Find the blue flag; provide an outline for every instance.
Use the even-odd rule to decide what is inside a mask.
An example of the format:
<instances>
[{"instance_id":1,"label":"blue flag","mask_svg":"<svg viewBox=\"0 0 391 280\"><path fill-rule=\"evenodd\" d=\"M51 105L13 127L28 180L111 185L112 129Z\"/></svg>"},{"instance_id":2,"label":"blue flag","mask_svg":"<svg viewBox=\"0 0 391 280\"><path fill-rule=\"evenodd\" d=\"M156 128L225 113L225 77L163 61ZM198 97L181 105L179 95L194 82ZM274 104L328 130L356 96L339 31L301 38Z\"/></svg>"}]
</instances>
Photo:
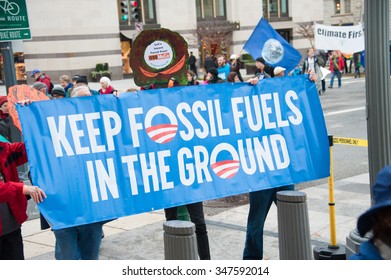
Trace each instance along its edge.
<instances>
[{"instance_id":1,"label":"blue flag","mask_svg":"<svg viewBox=\"0 0 391 280\"><path fill-rule=\"evenodd\" d=\"M246 43L243 48L245 50L255 59L259 57L263 57L268 64L274 67L278 66L286 68L286 73L288 73L296 67L299 63L302 57L300 53L287 42L281 35L277 33L271 25L263 18L262 18L254 30L249 39Z\"/></svg>"}]
</instances>

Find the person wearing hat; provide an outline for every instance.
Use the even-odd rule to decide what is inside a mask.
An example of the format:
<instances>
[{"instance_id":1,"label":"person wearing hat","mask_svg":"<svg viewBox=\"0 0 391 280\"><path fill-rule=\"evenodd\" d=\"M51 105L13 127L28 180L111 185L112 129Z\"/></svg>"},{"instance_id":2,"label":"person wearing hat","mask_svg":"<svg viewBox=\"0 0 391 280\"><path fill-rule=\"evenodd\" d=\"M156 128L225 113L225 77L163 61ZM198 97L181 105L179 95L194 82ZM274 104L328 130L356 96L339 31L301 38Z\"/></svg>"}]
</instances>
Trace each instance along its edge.
<instances>
[{"instance_id":1,"label":"person wearing hat","mask_svg":"<svg viewBox=\"0 0 391 280\"><path fill-rule=\"evenodd\" d=\"M171 77L169 81L168 82L167 88L168 86L168 88L180 86L180 84L177 79L174 78L176 77Z\"/></svg>"},{"instance_id":2,"label":"person wearing hat","mask_svg":"<svg viewBox=\"0 0 391 280\"><path fill-rule=\"evenodd\" d=\"M377 174L376 181L372 189L372 195L373 203L371 207L358 218L357 225L357 229L361 237L363 237L370 233L371 235L369 240L360 244L359 252L349 257L350 260L391 260L391 165L388 165Z\"/></svg>"},{"instance_id":3,"label":"person wearing hat","mask_svg":"<svg viewBox=\"0 0 391 280\"><path fill-rule=\"evenodd\" d=\"M267 64L267 63L263 57L258 57L256 60L256 65L257 69L255 73L256 75L258 71L262 71L263 71L270 75L270 77L274 77L274 67L271 66ZM259 62L258 64L257 66L257 62ZM260 65L261 64L263 65ZM262 70L261 69L262 67Z\"/></svg>"},{"instance_id":4,"label":"person wearing hat","mask_svg":"<svg viewBox=\"0 0 391 280\"><path fill-rule=\"evenodd\" d=\"M101 77L100 81L101 89L99 89L99 93L102 94L112 94L117 91L111 85L111 80L107 77L103 76L105 77Z\"/></svg>"},{"instance_id":5,"label":"person wearing hat","mask_svg":"<svg viewBox=\"0 0 391 280\"><path fill-rule=\"evenodd\" d=\"M230 66L231 72L235 72L236 73L238 78L240 82L243 82L243 79L240 72L241 64L240 58L235 54L232 54L230 57L230 61L228 63Z\"/></svg>"},{"instance_id":6,"label":"person wearing hat","mask_svg":"<svg viewBox=\"0 0 391 280\"><path fill-rule=\"evenodd\" d=\"M66 93L64 88L61 86L55 86L52 90L52 98L55 99L59 99L64 98L66 97Z\"/></svg>"},{"instance_id":7,"label":"person wearing hat","mask_svg":"<svg viewBox=\"0 0 391 280\"><path fill-rule=\"evenodd\" d=\"M10 118L8 108L8 101L7 96L1 96L0 99L0 135L7 139L7 140L11 142L11 137L10 122Z\"/></svg>"},{"instance_id":8,"label":"person wearing hat","mask_svg":"<svg viewBox=\"0 0 391 280\"><path fill-rule=\"evenodd\" d=\"M41 82L45 84L48 90L48 93L51 94L51 91L54 85L53 84L51 81L51 80L50 76L46 74L41 72L41 70L37 69L35 69L31 72L30 77L31 77L37 82Z\"/></svg>"},{"instance_id":9,"label":"person wearing hat","mask_svg":"<svg viewBox=\"0 0 391 280\"><path fill-rule=\"evenodd\" d=\"M205 80L205 83L208 84L220 83L224 82L218 75L218 70L216 68L212 67L208 70Z\"/></svg>"},{"instance_id":10,"label":"person wearing hat","mask_svg":"<svg viewBox=\"0 0 391 280\"><path fill-rule=\"evenodd\" d=\"M265 70L266 63L264 59L262 57L258 57L255 62L255 65L257 69L254 76L247 81L252 84L257 84L259 80L261 80L265 78L271 78L271 74L270 76Z\"/></svg>"},{"instance_id":11,"label":"person wearing hat","mask_svg":"<svg viewBox=\"0 0 391 280\"><path fill-rule=\"evenodd\" d=\"M53 97L49 94L48 93L48 89L45 83L39 82L35 82L32 87L38 91L42 92L43 93L50 98Z\"/></svg>"},{"instance_id":12,"label":"person wearing hat","mask_svg":"<svg viewBox=\"0 0 391 280\"><path fill-rule=\"evenodd\" d=\"M283 72L287 69L279 66L277 66L274 70L274 77L281 77L285 76L285 72Z\"/></svg>"},{"instance_id":13,"label":"person wearing hat","mask_svg":"<svg viewBox=\"0 0 391 280\"><path fill-rule=\"evenodd\" d=\"M88 86L88 81L86 76L80 76L76 81L76 87L81 86L86 86L88 87L91 94L92 95L99 95L101 94L97 91L92 89ZM74 97L72 95L73 95L73 91L72 90L72 94L70 97Z\"/></svg>"}]
</instances>

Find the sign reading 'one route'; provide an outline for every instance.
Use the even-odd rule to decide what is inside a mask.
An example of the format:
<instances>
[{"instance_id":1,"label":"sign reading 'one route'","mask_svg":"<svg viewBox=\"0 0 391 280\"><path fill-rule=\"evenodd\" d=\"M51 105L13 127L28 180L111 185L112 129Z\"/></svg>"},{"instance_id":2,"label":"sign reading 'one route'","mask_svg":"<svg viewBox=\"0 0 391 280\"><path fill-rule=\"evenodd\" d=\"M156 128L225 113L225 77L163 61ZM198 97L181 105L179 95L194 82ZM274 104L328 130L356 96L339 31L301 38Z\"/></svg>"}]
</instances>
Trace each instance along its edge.
<instances>
[{"instance_id":1,"label":"sign reading 'one route'","mask_svg":"<svg viewBox=\"0 0 391 280\"><path fill-rule=\"evenodd\" d=\"M27 13L26 0L0 0L0 41L26 40L31 39L31 35Z\"/></svg>"}]
</instances>

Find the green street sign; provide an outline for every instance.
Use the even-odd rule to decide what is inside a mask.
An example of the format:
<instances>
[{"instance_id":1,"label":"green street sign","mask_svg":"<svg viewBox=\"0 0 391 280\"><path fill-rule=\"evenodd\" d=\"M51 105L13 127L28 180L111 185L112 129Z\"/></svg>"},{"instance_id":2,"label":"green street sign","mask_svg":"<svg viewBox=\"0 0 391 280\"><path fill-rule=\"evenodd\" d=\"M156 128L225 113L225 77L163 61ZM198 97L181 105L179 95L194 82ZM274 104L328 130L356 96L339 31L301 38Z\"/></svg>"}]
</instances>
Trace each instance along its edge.
<instances>
[{"instance_id":1,"label":"green street sign","mask_svg":"<svg viewBox=\"0 0 391 280\"><path fill-rule=\"evenodd\" d=\"M26 0L0 0L0 41L25 40L31 39L31 35L27 13Z\"/></svg>"}]
</instances>

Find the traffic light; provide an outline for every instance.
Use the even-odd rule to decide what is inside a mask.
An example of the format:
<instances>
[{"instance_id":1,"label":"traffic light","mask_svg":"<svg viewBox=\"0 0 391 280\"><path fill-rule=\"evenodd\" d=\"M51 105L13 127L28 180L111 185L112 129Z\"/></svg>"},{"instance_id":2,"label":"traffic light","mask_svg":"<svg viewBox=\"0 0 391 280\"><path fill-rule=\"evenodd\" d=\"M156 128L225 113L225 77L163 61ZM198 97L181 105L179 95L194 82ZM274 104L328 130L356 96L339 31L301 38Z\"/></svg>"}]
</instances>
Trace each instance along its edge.
<instances>
[{"instance_id":1,"label":"traffic light","mask_svg":"<svg viewBox=\"0 0 391 280\"><path fill-rule=\"evenodd\" d=\"M128 0L124 0L126 1L121 1L121 20L125 21L128 20ZM132 2L134 2L133 0Z\"/></svg>"},{"instance_id":2,"label":"traffic light","mask_svg":"<svg viewBox=\"0 0 391 280\"><path fill-rule=\"evenodd\" d=\"M141 19L141 12L140 5L139 1L130 1L130 13L131 19L132 21L139 22Z\"/></svg>"}]
</instances>

